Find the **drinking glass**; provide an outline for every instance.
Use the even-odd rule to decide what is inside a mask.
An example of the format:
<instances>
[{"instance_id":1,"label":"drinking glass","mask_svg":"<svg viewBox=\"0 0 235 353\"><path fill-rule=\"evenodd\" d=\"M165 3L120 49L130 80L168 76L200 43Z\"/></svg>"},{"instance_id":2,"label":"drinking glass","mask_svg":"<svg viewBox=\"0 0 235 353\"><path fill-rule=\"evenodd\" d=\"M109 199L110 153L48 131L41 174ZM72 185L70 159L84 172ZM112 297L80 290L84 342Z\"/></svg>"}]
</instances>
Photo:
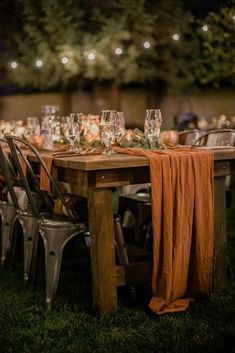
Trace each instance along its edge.
<instances>
[{"instance_id":1,"label":"drinking glass","mask_svg":"<svg viewBox=\"0 0 235 353\"><path fill-rule=\"evenodd\" d=\"M40 123L38 118L36 117L28 117L27 119L27 123L25 127L25 136L27 140L30 137L28 136L36 135L40 135Z\"/></svg>"},{"instance_id":2,"label":"drinking glass","mask_svg":"<svg viewBox=\"0 0 235 353\"><path fill-rule=\"evenodd\" d=\"M0 120L0 138L4 137L5 124L5 120Z\"/></svg>"},{"instance_id":3,"label":"drinking glass","mask_svg":"<svg viewBox=\"0 0 235 353\"><path fill-rule=\"evenodd\" d=\"M162 122L162 117L160 109L148 109L150 110L146 110L144 129L145 136L150 145L151 150L152 149L156 148L156 145L158 145L158 141L160 134L160 130Z\"/></svg>"},{"instance_id":4,"label":"drinking glass","mask_svg":"<svg viewBox=\"0 0 235 353\"><path fill-rule=\"evenodd\" d=\"M114 126L115 124L115 142L119 142L124 135L125 133L125 120L124 113L122 112L116 112L115 121Z\"/></svg>"},{"instance_id":5,"label":"drinking glass","mask_svg":"<svg viewBox=\"0 0 235 353\"><path fill-rule=\"evenodd\" d=\"M105 146L105 151L101 153L108 156L110 156L116 153L112 150L112 142L114 141L115 137L115 126L114 124L116 111L114 110L104 110L106 111L102 111L101 119L99 127L100 139L101 143Z\"/></svg>"},{"instance_id":6,"label":"drinking glass","mask_svg":"<svg viewBox=\"0 0 235 353\"><path fill-rule=\"evenodd\" d=\"M21 138L23 138L25 133L25 129L24 125L23 120L17 120L15 126L15 135Z\"/></svg>"},{"instance_id":7,"label":"drinking glass","mask_svg":"<svg viewBox=\"0 0 235 353\"><path fill-rule=\"evenodd\" d=\"M99 140L100 137L99 132L100 117L99 115L89 114L87 116L86 123L85 136L85 141L91 144Z\"/></svg>"},{"instance_id":8,"label":"drinking glass","mask_svg":"<svg viewBox=\"0 0 235 353\"><path fill-rule=\"evenodd\" d=\"M84 115L83 113L77 113L76 115L75 113L75 118L73 118L77 120L75 121L77 125L77 144L76 151L78 152L82 152L83 148L81 146L81 137L83 129Z\"/></svg>"},{"instance_id":9,"label":"drinking glass","mask_svg":"<svg viewBox=\"0 0 235 353\"><path fill-rule=\"evenodd\" d=\"M4 127L4 131L3 133L4 135L8 135L13 133L14 134L11 121L5 121Z\"/></svg>"},{"instance_id":10,"label":"drinking glass","mask_svg":"<svg viewBox=\"0 0 235 353\"><path fill-rule=\"evenodd\" d=\"M62 125L62 129L64 134L70 145L69 151L72 152L76 152L77 150L77 148L75 146L75 142L77 141L79 132L79 126L78 122L75 121L75 114L73 113L71 113L69 117L68 115L65 119L65 120Z\"/></svg>"}]
</instances>

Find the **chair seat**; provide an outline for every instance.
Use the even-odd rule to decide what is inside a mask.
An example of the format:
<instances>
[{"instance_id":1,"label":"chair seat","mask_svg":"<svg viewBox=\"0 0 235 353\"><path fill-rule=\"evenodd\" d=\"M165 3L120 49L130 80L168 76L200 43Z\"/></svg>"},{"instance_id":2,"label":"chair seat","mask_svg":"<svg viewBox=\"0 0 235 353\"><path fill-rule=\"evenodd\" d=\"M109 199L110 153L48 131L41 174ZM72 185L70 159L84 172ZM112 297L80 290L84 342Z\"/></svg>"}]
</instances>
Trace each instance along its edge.
<instances>
[{"instance_id":1,"label":"chair seat","mask_svg":"<svg viewBox=\"0 0 235 353\"><path fill-rule=\"evenodd\" d=\"M51 228L56 229L54 228L65 229L71 229L82 231L83 227L85 232L86 229L85 224L79 223L74 223L68 220L68 218L61 216L53 216L52 218L42 217L39 222L41 227Z\"/></svg>"},{"instance_id":2,"label":"chair seat","mask_svg":"<svg viewBox=\"0 0 235 353\"><path fill-rule=\"evenodd\" d=\"M124 194L120 195L120 198L122 198L126 200L132 200L136 202L139 202L144 203L149 202L151 197L150 194L151 193L144 192L143 193L133 194Z\"/></svg>"}]
</instances>

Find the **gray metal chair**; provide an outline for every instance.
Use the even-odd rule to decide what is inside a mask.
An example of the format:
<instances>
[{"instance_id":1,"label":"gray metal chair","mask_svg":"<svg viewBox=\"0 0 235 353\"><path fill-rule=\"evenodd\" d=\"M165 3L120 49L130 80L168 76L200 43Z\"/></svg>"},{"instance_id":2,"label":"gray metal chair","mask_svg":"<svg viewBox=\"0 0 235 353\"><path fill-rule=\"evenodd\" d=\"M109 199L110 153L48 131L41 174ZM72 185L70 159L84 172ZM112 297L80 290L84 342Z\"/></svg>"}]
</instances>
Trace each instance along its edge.
<instances>
[{"instance_id":1,"label":"gray metal chair","mask_svg":"<svg viewBox=\"0 0 235 353\"><path fill-rule=\"evenodd\" d=\"M123 227L124 229L133 228L134 230L134 239L131 240L137 245L142 246L145 242L145 233L143 228L145 223L146 219L151 218L151 208L148 207L151 197L149 189L149 184L142 184L139 189L135 188L133 193L127 193L129 194L124 193L119 196L119 205L118 212L121 218ZM133 225L128 223L131 223L129 219L133 218Z\"/></svg>"},{"instance_id":2,"label":"gray metal chair","mask_svg":"<svg viewBox=\"0 0 235 353\"><path fill-rule=\"evenodd\" d=\"M228 146L234 146L235 144L235 130L233 129L218 129L216 130L212 130L205 133L197 139L194 143L195 146L206 146L211 147ZM232 203L232 193L228 190L226 190L225 196L226 204L226 208L230 208ZM227 176L226 179L226 186L229 188L231 180L231 176Z\"/></svg>"},{"instance_id":3,"label":"gray metal chair","mask_svg":"<svg viewBox=\"0 0 235 353\"><path fill-rule=\"evenodd\" d=\"M20 185L19 181L15 173L14 169L3 148L3 145L8 143L2 139L0 141L0 166L7 186L9 202L5 202L1 204L2 210L2 216L3 220L6 219L6 213L10 224L6 226L6 222L3 223L2 238L2 262L5 261L7 251L12 239L11 233L16 221L19 221L22 227L23 232L24 254L24 280L28 281L32 267L32 261L35 254L39 229L38 224L38 219L32 211L28 202L27 195L24 190Z\"/></svg>"},{"instance_id":4,"label":"gray metal chair","mask_svg":"<svg viewBox=\"0 0 235 353\"><path fill-rule=\"evenodd\" d=\"M207 132L200 136L195 140L194 145L199 146L211 146L209 147L218 146L234 146L235 144L235 130L233 129L219 129L215 130L212 130Z\"/></svg>"},{"instance_id":5,"label":"gray metal chair","mask_svg":"<svg viewBox=\"0 0 235 353\"><path fill-rule=\"evenodd\" d=\"M13 228L16 218L16 210L14 206L4 201L0 201L0 205L1 225L1 265L4 266L6 259L7 253L9 249L11 241L12 231L13 233Z\"/></svg>"},{"instance_id":6,"label":"gray metal chair","mask_svg":"<svg viewBox=\"0 0 235 353\"><path fill-rule=\"evenodd\" d=\"M10 247L12 234L14 226L17 216L17 210L15 206L7 201L7 199L5 196L5 200L1 200L0 203L1 226L1 262L2 266L5 264L7 253ZM7 143L2 139L0 139L0 164L1 174L3 177L6 184L6 181L4 175L4 166L2 165L5 160L4 155L5 157L5 153L3 154L1 143ZM9 160L4 163L9 163L9 168L11 168ZM12 171L13 173L13 169L11 169ZM6 191L4 194L6 195Z\"/></svg>"},{"instance_id":7,"label":"gray metal chair","mask_svg":"<svg viewBox=\"0 0 235 353\"><path fill-rule=\"evenodd\" d=\"M187 130L181 131L178 133L179 139L179 144L182 145L193 145L198 138L203 135L203 131L198 129L195 129L191 130Z\"/></svg>"},{"instance_id":8,"label":"gray metal chair","mask_svg":"<svg viewBox=\"0 0 235 353\"><path fill-rule=\"evenodd\" d=\"M38 221L39 232L43 239L45 254L46 295L46 302L48 309L50 309L58 287L63 251L65 244L75 236L84 233L87 228L85 224L78 221L77 217L68 206L67 202L56 182L48 170L38 151L29 143L15 136L6 136L10 148L13 160L19 174L21 182L25 190L32 210L32 214ZM37 177L25 156L22 146L28 149L34 157L34 159L43 169L51 183L53 194L60 199L67 213L67 216L57 216L52 214L51 209L48 205L44 212L40 212L35 205L32 195L29 183L29 178L25 176L22 161L23 160L27 165L30 176L33 180L35 186L41 197L45 198L46 193L42 193Z\"/></svg>"}]
</instances>

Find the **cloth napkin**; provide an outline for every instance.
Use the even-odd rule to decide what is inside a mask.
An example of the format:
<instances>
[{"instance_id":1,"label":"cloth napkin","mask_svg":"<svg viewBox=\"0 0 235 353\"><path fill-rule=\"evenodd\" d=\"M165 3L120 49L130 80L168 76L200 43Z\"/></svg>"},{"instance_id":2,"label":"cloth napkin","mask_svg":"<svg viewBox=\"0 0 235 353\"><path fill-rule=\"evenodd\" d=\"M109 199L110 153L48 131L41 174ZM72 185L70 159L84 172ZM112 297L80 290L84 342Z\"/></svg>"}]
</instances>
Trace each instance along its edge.
<instances>
[{"instance_id":1,"label":"cloth napkin","mask_svg":"<svg viewBox=\"0 0 235 353\"><path fill-rule=\"evenodd\" d=\"M190 302L198 295L210 295L212 291L213 247L214 207L213 182L213 152L206 150L198 150L181 146L162 150L144 150L140 148L125 148L113 147L117 152L135 155L143 155L149 158L150 167L152 214L153 236L153 260L152 283L152 298L149 304L150 309L156 313L161 314L186 310Z\"/></svg>"}]
</instances>

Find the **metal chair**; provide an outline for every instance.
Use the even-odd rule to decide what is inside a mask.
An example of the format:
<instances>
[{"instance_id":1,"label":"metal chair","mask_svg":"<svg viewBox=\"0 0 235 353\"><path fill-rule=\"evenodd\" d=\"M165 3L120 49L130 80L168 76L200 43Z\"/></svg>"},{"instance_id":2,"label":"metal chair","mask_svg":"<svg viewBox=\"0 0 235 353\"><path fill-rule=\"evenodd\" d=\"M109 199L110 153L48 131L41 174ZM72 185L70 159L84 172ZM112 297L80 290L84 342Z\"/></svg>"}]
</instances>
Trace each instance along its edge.
<instances>
[{"instance_id":1,"label":"metal chair","mask_svg":"<svg viewBox=\"0 0 235 353\"><path fill-rule=\"evenodd\" d=\"M210 147L217 146L234 146L235 144L235 130L233 129L220 129L216 130L212 130L207 132L200 136L195 140L194 145L201 146L212 146Z\"/></svg>"},{"instance_id":2,"label":"metal chair","mask_svg":"<svg viewBox=\"0 0 235 353\"><path fill-rule=\"evenodd\" d=\"M6 259L7 254L10 245L13 228L15 221L16 214L16 210L14 206L4 201L1 201L0 204L1 224L1 265L4 266Z\"/></svg>"},{"instance_id":3,"label":"metal chair","mask_svg":"<svg viewBox=\"0 0 235 353\"><path fill-rule=\"evenodd\" d=\"M182 145L193 145L198 138L203 135L203 131L198 129L195 129L191 130L187 130L181 131L178 133L179 139L179 144Z\"/></svg>"},{"instance_id":4,"label":"metal chair","mask_svg":"<svg viewBox=\"0 0 235 353\"><path fill-rule=\"evenodd\" d=\"M84 233L87 228L84 223L78 222L77 217L68 206L67 202L58 185L48 170L38 151L30 144L24 140L14 136L7 136L6 138L10 148L13 160L19 174L21 182L27 195L31 208L32 214L38 222L39 232L42 237L44 245L45 257L46 292L46 300L47 308L50 309L58 287L63 250L67 242L75 236ZM46 193L41 191L38 179L26 157L22 148L22 146L28 149L33 156L35 160L45 172L51 184L52 188L53 194L60 199L66 211L67 216L57 216L52 214L52 209L48 204L49 199ZM34 185L40 196L42 201L46 201L47 206L45 210L41 211L36 207L31 191L29 183L29 178L25 176L22 161L27 164L28 172L34 183Z\"/></svg>"},{"instance_id":5,"label":"metal chair","mask_svg":"<svg viewBox=\"0 0 235 353\"><path fill-rule=\"evenodd\" d=\"M216 130L212 130L205 133L197 139L194 143L195 146L207 146L211 147L222 146L234 146L235 144L235 130L233 129L218 129ZM232 203L232 193L228 190L226 190L225 196L226 204L226 208L230 208ZM227 176L226 179L226 186L229 188L231 180L231 176Z\"/></svg>"},{"instance_id":6,"label":"metal chair","mask_svg":"<svg viewBox=\"0 0 235 353\"><path fill-rule=\"evenodd\" d=\"M7 144L6 140L0 140L0 163L3 175L7 186L8 194L8 204L6 201L4 205L8 213L11 213L13 221L11 222L12 228L17 220L22 226L23 233L24 253L24 280L28 281L32 267L32 260L34 256L36 249L39 228L38 225L38 218L33 214L28 201L27 195L25 191L20 185L19 180L16 175L14 169L3 148L3 144ZM2 259L6 259L7 243L9 248L11 242L10 232L7 228L7 233L4 228L3 234Z\"/></svg>"},{"instance_id":7,"label":"metal chair","mask_svg":"<svg viewBox=\"0 0 235 353\"><path fill-rule=\"evenodd\" d=\"M142 246L145 242L145 233L143 228L146 220L147 219L151 218L151 208L148 206L150 202L150 197L149 186L148 184L144 184L146 188L143 189L143 185L138 189L135 185L133 193L121 194L119 198L119 208L118 212L120 216L122 221L122 225L124 229L134 228L134 238L133 242L137 245ZM128 220L132 215L133 219L133 224L130 225Z\"/></svg>"},{"instance_id":8,"label":"metal chair","mask_svg":"<svg viewBox=\"0 0 235 353\"><path fill-rule=\"evenodd\" d=\"M1 200L0 203L1 226L1 265L4 266L6 259L7 253L10 247L12 234L14 226L17 216L17 210L15 206L7 201L7 197L5 197L5 200ZM14 172L9 160L7 158L5 161L5 153L3 153L2 147L2 143L6 144L6 140L0 139L0 164L1 174L3 177L6 184L6 179L4 176L4 169L5 169L3 164L8 164L8 168L10 168L12 173ZM6 191L4 194L6 195Z\"/></svg>"}]
</instances>

